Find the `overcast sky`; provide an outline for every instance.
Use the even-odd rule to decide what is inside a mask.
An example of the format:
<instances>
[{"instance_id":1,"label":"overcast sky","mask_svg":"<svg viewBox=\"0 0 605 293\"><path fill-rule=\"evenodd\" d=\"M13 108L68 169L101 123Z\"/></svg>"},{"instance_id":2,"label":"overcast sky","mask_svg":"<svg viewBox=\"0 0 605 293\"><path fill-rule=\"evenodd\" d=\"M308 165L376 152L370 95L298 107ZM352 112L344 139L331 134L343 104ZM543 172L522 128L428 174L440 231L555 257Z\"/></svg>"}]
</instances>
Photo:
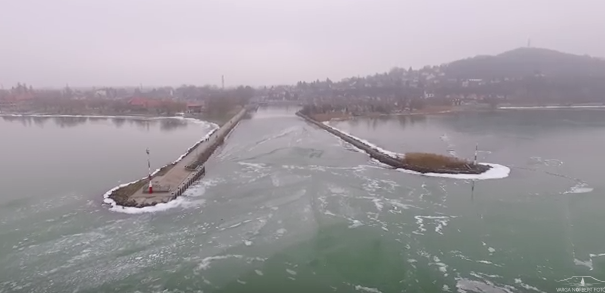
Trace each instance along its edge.
<instances>
[{"instance_id":1,"label":"overcast sky","mask_svg":"<svg viewBox=\"0 0 605 293\"><path fill-rule=\"evenodd\" d=\"M529 37L534 47L544 47L572 53L605 57L605 0L416 0L82 0L0 0L0 84L7 88L21 81L38 87L57 86L82 86L139 85L148 86L194 84L220 84L221 75L225 75L226 85L245 84L255 85L293 83L299 80L333 79L384 72L395 66L401 67L435 65L479 54L494 54L526 45Z\"/></svg>"}]
</instances>

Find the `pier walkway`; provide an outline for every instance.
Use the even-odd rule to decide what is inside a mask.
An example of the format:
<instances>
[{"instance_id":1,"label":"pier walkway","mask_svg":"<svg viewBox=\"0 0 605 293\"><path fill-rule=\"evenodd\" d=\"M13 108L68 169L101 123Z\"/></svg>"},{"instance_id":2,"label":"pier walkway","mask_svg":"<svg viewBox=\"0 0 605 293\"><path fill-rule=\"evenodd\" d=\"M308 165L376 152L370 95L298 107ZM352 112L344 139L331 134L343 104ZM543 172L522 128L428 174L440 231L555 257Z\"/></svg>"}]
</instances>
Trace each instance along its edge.
<instances>
[{"instance_id":1,"label":"pier walkway","mask_svg":"<svg viewBox=\"0 0 605 293\"><path fill-rule=\"evenodd\" d=\"M245 115L247 109L243 109L212 134L207 140L202 142L187 155L173 166L167 173L162 176L156 176L151 179L154 186L170 186L170 192L155 192L151 194L147 193L148 186L146 185L128 198L135 200L138 207L155 205L157 203L164 203L174 199L171 191L181 185L193 171L189 171L185 167L195 162L198 155L206 151L213 146L216 141L227 136L229 132Z\"/></svg>"}]
</instances>

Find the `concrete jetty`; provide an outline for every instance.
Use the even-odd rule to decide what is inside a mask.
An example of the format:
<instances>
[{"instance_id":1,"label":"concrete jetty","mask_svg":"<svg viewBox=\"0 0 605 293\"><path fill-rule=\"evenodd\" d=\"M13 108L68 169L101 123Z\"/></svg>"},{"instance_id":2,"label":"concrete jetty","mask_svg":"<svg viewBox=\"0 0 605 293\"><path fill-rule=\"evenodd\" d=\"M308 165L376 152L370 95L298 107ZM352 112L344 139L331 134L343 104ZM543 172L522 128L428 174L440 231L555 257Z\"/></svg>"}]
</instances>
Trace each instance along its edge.
<instances>
[{"instance_id":1,"label":"concrete jetty","mask_svg":"<svg viewBox=\"0 0 605 293\"><path fill-rule=\"evenodd\" d=\"M393 157L380 151L379 150L360 141L334 128L328 126L310 117L300 111L295 114L308 122L321 128L338 137L356 147L366 152L370 157L395 168L404 169L422 173L462 174L480 174L489 170L492 166L480 164L472 164L468 165L468 169L439 169L407 164L400 158Z\"/></svg>"},{"instance_id":2,"label":"concrete jetty","mask_svg":"<svg viewBox=\"0 0 605 293\"><path fill-rule=\"evenodd\" d=\"M211 154L223 141L229 133L245 115L248 109L243 109L239 112L204 141L199 144L184 157L174 165L171 169L161 176L154 176L152 179L154 190L152 194L148 193L148 181L144 179L145 184L131 195L125 196L115 196L109 195L118 205L123 206L143 207L155 205L159 203L165 203L174 199L179 196L195 181L196 181L205 174L205 167L197 162L198 158L201 154L206 154L205 159L207 159Z\"/></svg>"}]
</instances>

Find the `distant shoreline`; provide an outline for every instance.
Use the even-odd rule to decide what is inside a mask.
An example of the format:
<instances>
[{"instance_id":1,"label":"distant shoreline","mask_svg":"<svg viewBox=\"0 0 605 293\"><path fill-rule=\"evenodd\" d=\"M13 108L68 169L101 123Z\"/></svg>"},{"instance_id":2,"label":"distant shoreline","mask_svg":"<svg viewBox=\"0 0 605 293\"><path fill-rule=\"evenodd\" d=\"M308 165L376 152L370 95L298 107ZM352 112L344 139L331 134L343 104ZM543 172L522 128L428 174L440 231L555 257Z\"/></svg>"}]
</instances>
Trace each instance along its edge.
<instances>
[{"instance_id":1,"label":"distant shoreline","mask_svg":"<svg viewBox=\"0 0 605 293\"><path fill-rule=\"evenodd\" d=\"M359 115L354 115L347 113L340 113L336 112L332 113L314 114L309 114L314 120L322 122L329 121L344 121L359 118L373 118L384 117L407 116L417 116L430 115L451 113L455 112L472 111L471 109L457 109L453 107L439 107L430 109L422 110L412 112L390 113L384 113L372 112L366 113Z\"/></svg>"},{"instance_id":2,"label":"distant shoreline","mask_svg":"<svg viewBox=\"0 0 605 293\"><path fill-rule=\"evenodd\" d=\"M345 121L360 118L375 118L386 117L409 116L423 116L453 113L474 112L496 111L525 110L583 110L596 110L605 109L605 105L600 104L594 105L596 104L560 105L545 105L541 106L529 105L512 105L501 106L494 108L480 108L469 106L451 107L448 109L435 109L421 110L413 112L391 113L380 113L372 112L359 115L355 115L336 112L330 113L311 114L315 120L322 122L331 121Z\"/></svg>"},{"instance_id":3,"label":"distant shoreline","mask_svg":"<svg viewBox=\"0 0 605 293\"><path fill-rule=\"evenodd\" d=\"M145 114L141 115L105 115L83 114L54 114L32 113L0 113L0 117L14 117L47 118L87 118L110 119L119 119L142 120L153 120L176 119L214 123L220 126L225 123L225 118L197 115L180 115L176 116L154 115Z\"/></svg>"},{"instance_id":4,"label":"distant shoreline","mask_svg":"<svg viewBox=\"0 0 605 293\"><path fill-rule=\"evenodd\" d=\"M187 118L184 116L172 116L152 115L148 115L144 114L140 115L131 115L133 114L125 115L106 115L84 114L56 114L34 113L14 113L16 112L8 113L4 113L0 112L0 117L46 117L50 118L55 117L78 118L129 118L152 119L177 118Z\"/></svg>"},{"instance_id":5,"label":"distant shoreline","mask_svg":"<svg viewBox=\"0 0 605 293\"><path fill-rule=\"evenodd\" d=\"M505 106L499 107L496 109L501 110L547 110L568 109L605 109L605 105L572 105L566 106L556 105L534 106L516 106L513 105L509 106Z\"/></svg>"}]
</instances>

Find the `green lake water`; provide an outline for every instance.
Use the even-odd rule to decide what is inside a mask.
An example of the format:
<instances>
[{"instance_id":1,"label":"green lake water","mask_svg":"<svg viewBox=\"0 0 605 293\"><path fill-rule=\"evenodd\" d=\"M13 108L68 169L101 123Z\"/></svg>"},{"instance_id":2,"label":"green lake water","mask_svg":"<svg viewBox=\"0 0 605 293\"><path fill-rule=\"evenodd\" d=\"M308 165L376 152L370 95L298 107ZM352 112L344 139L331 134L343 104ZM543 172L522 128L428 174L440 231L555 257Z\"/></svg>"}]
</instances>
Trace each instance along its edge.
<instances>
[{"instance_id":1,"label":"green lake water","mask_svg":"<svg viewBox=\"0 0 605 293\"><path fill-rule=\"evenodd\" d=\"M197 123L95 119L76 122L67 118L0 118L2 176L0 184L0 292L434 292L554 292L557 288L577 286L582 275L605 281L605 207L602 153L605 149L605 115L599 110L510 111L487 113L465 113L423 117L397 117L336 122L331 125L394 152L427 151L473 158L475 146L479 146L479 161L507 165L511 170L509 178L473 181L420 176L389 169L339 139L295 116L295 108L261 108L251 119L242 121L207 164L207 175L180 198L154 212L135 214L111 212L103 202L103 193L114 186L147 175L145 148L151 148L153 168L172 161L210 130L210 125ZM598 286L598 282L585 277L587 286Z\"/></svg>"}]
</instances>

